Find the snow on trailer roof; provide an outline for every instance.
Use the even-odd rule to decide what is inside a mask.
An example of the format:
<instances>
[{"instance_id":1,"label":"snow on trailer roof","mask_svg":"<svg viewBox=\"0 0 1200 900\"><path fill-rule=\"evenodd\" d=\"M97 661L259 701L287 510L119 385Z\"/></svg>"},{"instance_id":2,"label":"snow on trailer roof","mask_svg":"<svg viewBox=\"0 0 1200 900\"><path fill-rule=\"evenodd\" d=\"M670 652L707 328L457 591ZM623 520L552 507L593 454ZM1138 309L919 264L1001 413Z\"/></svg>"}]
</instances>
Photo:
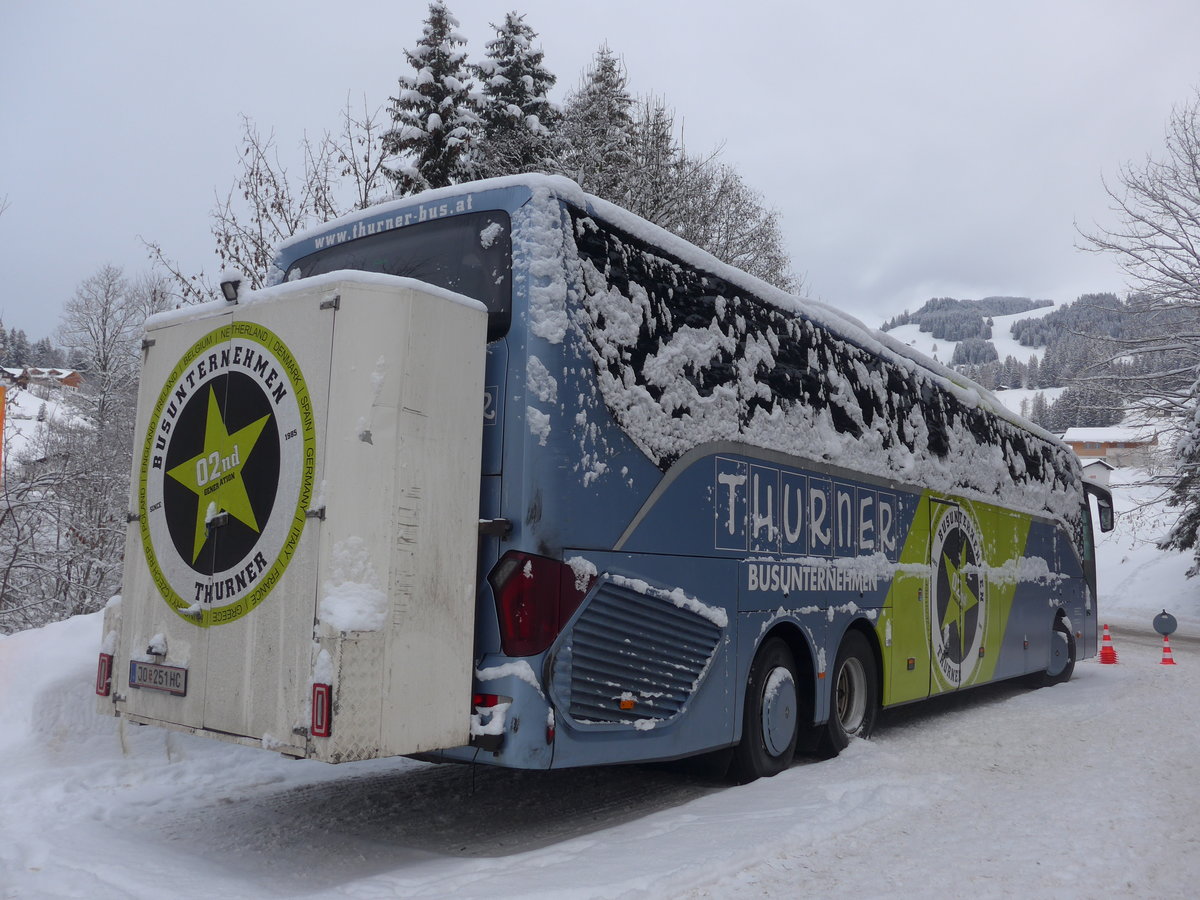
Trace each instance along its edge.
<instances>
[{"instance_id":1,"label":"snow on trailer roof","mask_svg":"<svg viewBox=\"0 0 1200 900\"><path fill-rule=\"evenodd\" d=\"M243 308L300 289L332 288L346 282L390 288L408 288L441 297L446 300L486 312L485 304L459 293L412 278L355 270L339 270L328 273L309 277L300 282L281 284L256 290L239 291L236 307ZM148 331L179 323L228 313L235 305L222 299L160 312L146 319L144 329Z\"/></svg>"},{"instance_id":2,"label":"snow on trailer roof","mask_svg":"<svg viewBox=\"0 0 1200 900\"><path fill-rule=\"evenodd\" d=\"M521 174L459 184L391 200L299 232L278 245L277 258L292 258L298 245L329 235L337 234L363 220L430 206L460 197L524 187L536 198L555 197L590 213L627 233L660 248L684 262L724 280L780 310L806 318L865 350L907 368L916 367L931 375L941 387L969 407L979 407L1048 442L1066 449L1059 438L1009 409L988 390L907 345L862 323L855 317L824 302L792 295L724 262L682 238L610 202L584 192L580 186L568 178L553 175Z\"/></svg>"}]
</instances>

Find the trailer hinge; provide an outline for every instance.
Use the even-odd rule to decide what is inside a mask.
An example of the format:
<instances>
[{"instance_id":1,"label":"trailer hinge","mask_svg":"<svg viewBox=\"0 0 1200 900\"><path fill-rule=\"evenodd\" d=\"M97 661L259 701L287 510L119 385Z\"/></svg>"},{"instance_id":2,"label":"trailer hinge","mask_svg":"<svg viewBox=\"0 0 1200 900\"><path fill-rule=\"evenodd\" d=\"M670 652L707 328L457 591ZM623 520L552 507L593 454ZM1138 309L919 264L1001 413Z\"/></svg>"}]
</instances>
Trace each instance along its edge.
<instances>
[{"instance_id":1,"label":"trailer hinge","mask_svg":"<svg viewBox=\"0 0 1200 900\"><path fill-rule=\"evenodd\" d=\"M206 522L206 531L209 536L218 528L226 526L229 521L229 512L222 510L210 518Z\"/></svg>"},{"instance_id":2,"label":"trailer hinge","mask_svg":"<svg viewBox=\"0 0 1200 900\"><path fill-rule=\"evenodd\" d=\"M309 736L309 731L308 727L304 726L296 726L292 728L292 733L298 736L305 737Z\"/></svg>"},{"instance_id":3,"label":"trailer hinge","mask_svg":"<svg viewBox=\"0 0 1200 900\"><path fill-rule=\"evenodd\" d=\"M340 293L339 295L335 295L331 298L322 301L319 308L323 310L331 309L336 311L340 309Z\"/></svg>"},{"instance_id":4,"label":"trailer hinge","mask_svg":"<svg viewBox=\"0 0 1200 900\"><path fill-rule=\"evenodd\" d=\"M482 536L497 537L503 539L508 538L512 531L512 524L508 519L501 518L486 520L482 518L479 522L479 534Z\"/></svg>"},{"instance_id":5,"label":"trailer hinge","mask_svg":"<svg viewBox=\"0 0 1200 900\"><path fill-rule=\"evenodd\" d=\"M307 509L305 513L306 518L315 518L323 521L326 517L326 509L325 505L320 507Z\"/></svg>"},{"instance_id":6,"label":"trailer hinge","mask_svg":"<svg viewBox=\"0 0 1200 900\"><path fill-rule=\"evenodd\" d=\"M156 339L144 338L141 343L141 349L143 353L147 351L156 344Z\"/></svg>"},{"instance_id":7,"label":"trailer hinge","mask_svg":"<svg viewBox=\"0 0 1200 900\"><path fill-rule=\"evenodd\" d=\"M135 512L127 512L127 524L140 520L140 514Z\"/></svg>"}]
</instances>

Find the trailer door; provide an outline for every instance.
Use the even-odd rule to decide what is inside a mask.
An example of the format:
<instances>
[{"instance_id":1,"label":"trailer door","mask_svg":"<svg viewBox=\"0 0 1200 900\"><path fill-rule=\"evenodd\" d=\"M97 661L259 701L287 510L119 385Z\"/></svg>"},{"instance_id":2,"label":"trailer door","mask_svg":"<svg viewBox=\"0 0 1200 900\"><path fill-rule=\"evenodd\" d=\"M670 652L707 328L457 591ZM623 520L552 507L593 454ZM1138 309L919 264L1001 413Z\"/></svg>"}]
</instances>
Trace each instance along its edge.
<instances>
[{"instance_id":1,"label":"trailer door","mask_svg":"<svg viewBox=\"0 0 1200 900\"><path fill-rule=\"evenodd\" d=\"M203 437L183 474L213 491L201 499L208 521L197 511L195 540L205 544L197 563L209 579L203 599L208 624L207 687L203 724L209 730L256 738L277 746L304 745L302 712L309 684L316 591L320 510L313 506L324 454L317 452L320 435L315 423L324 422L335 309L321 307L319 295L283 303L258 302L233 316L229 370L206 399Z\"/></svg>"}]
</instances>

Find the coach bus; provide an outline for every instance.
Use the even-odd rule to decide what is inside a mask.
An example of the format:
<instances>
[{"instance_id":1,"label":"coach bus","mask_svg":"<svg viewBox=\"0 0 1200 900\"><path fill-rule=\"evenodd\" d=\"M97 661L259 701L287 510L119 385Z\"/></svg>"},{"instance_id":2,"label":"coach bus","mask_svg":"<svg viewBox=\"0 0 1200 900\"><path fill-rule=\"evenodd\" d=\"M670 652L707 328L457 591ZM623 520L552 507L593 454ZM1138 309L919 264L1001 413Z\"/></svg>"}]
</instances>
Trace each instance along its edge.
<instances>
[{"instance_id":1,"label":"coach bus","mask_svg":"<svg viewBox=\"0 0 1200 900\"><path fill-rule=\"evenodd\" d=\"M1111 496L1084 480L1074 454L1055 438L1010 412L983 388L829 306L787 295L561 178L530 175L459 185L373 207L289 239L279 251L276 281L285 284L352 269L417 280L483 303L487 312L477 546L443 550L478 555L471 696L461 698L471 738L461 746L433 748L432 758L535 769L726 755L738 783L780 772L799 750L834 756L855 736L868 736L880 709L1018 676L1051 684L1069 679L1076 662L1097 652L1097 590L1091 505L1102 529L1112 528ZM337 697L314 693L312 742L338 728Z\"/></svg>"},{"instance_id":2,"label":"coach bus","mask_svg":"<svg viewBox=\"0 0 1200 900\"><path fill-rule=\"evenodd\" d=\"M1052 682L1069 679L1076 660L1096 653L1096 572L1089 495L1095 498L1102 527L1111 528L1111 501L1105 491L1083 481L1074 455L1059 441L1004 409L986 390L825 305L796 299L723 264L665 231L560 179L530 176L466 185L392 203L291 240L278 261L285 280L350 268L413 277L466 294L488 307L473 745L443 752L444 757L532 768L669 759L734 747L733 776L742 781L780 771L798 746L832 754L871 729L877 709L1032 673Z\"/></svg>"}]
</instances>

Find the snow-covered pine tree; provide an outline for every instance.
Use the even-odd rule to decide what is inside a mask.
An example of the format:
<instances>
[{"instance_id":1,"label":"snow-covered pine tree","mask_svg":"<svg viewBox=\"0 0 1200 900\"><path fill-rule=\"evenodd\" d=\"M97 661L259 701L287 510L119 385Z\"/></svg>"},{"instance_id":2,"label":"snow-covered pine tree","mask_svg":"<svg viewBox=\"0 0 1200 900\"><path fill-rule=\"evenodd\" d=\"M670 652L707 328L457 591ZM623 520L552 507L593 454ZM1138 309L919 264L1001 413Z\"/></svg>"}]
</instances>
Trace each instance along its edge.
<instances>
[{"instance_id":1,"label":"snow-covered pine tree","mask_svg":"<svg viewBox=\"0 0 1200 900\"><path fill-rule=\"evenodd\" d=\"M31 345L24 330L12 327L8 335L8 342L10 366L25 366L30 364L31 352Z\"/></svg>"},{"instance_id":2,"label":"snow-covered pine tree","mask_svg":"<svg viewBox=\"0 0 1200 900\"><path fill-rule=\"evenodd\" d=\"M632 167L633 115L634 101L628 89L627 74L622 63L605 44L600 47L579 88L567 97L559 130L559 170L579 184L587 191L621 205L626 198L630 171Z\"/></svg>"},{"instance_id":3,"label":"snow-covered pine tree","mask_svg":"<svg viewBox=\"0 0 1200 900\"><path fill-rule=\"evenodd\" d=\"M44 337L33 343L31 350L31 364L40 367L55 367L61 364L60 355L53 346L48 337Z\"/></svg>"},{"instance_id":4,"label":"snow-covered pine tree","mask_svg":"<svg viewBox=\"0 0 1200 900\"><path fill-rule=\"evenodd\" d=\"M1200 381L1196 382L1191 391L1193 410L1190 420L1185 425L1184 433L1175 446L1176 462L1178 475L1170 491L1168 504L1181 510L1179 517L1159 545L1162 549L1193 550L1193 562L1187 571L1188 578L1200 574L1200 480Z\"/></svg>"},{"instance_id":5,"label":"snow-covered pine tree","mask_svg":"<svg viewBox=\"0 0 1200 900\"><path fill-rule=\"evenodd\" d=\"M474 177L475 151L481 124L478 110L480 98L469 79L465 48L466 40L458 30L459 23L441 0L434 0L430 5L422 37L416 46L403 52L416 74L399 76L399 96L389 98L393 127L383 138L384 151L392 156L389 166L399 196L469 180Z\"/></svg>"},{"instance_id":6,"label":"snow-covered pine tree","mask_svg":"<svg viewBox=\"0 0 1200 900\"><path fill-rule=\"evenodd\" d=\"M1038 391L1034 396L1032 400L1028 417L1035 423L1045 428L1049 429L1048 416L1048 405L1044 392Z\"/></svg>"},{"instance_id":7,"label":"snow-covered pine tree","mask_svg":"<svg viewBox=\"0 0 1200 900\"><path fill-rule=\"evenodd\" d=\"M724 261L785 290L797 291L800 285L791 270L777 213L764 205L761 196L751 189L731 166L721 163L716 152L700 157L690 155L675 139L674 116L664 102L654 97L637 104L630 95L625 70L607 46L601 46L580 87L568 97L558 135L558 171L577 181L584 189L627 208L686 239Z\"/></svg>"},{"instance_id":8,"label":"snow-covered pine tree","mask_svg":"<svg viewBox=\"0 0 1200 900\"><path fill-rule=\"evenodd\" d=\"M515 11L506 14L502 25L491 24L497 36L486 44L486 59L470 69L480 81L483 100L481 109L482 139L479 144L477 172L478 178L525 172L547 171L553 149L552 143L561 115L547 97L557 78L543 66L544 52L533 45L537 35Z\"/></svg>"}]
</instances>

